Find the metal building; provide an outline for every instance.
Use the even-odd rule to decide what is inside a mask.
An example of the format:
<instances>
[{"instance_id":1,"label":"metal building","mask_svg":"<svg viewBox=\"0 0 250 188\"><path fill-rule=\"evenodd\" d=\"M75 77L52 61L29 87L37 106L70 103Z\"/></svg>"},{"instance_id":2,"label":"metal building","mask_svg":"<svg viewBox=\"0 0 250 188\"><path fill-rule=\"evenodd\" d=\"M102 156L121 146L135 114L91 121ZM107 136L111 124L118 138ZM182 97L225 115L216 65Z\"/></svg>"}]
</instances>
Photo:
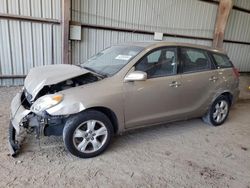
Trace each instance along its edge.
<instances>
[{"instance_id":1,"label":"metal building","mask_svg":"<svg viewBox=\"0 0 250 188\"><path fill-rule=\"evenodd\" d=\"M71 0L71 4L70 15L71 25L80 25L81 29L81 40L71 40L69 43L69 62L75 64L81 63L94 54L112 44L126 41L147 40L153 40L154 32L160 32L164 34L164 40L171 41L193 43L211 46L212 44L218 6L218 1L202 0ZM63 2L68 0L0 0L0 85L18 85L23 83L23 78L31 67L49 64L63 63L64 59L63 42L63 25L64 19L62 16L64 11ZM246 0L235 0L229 18L225 33L224 44L223 46L236 66L242 72L250 72L250 1Z\"/></svg>"},{"instance_id":2,"label":"metal building","mask_svg":"<svg viewBox=\"0 0 250 188\"><path fill-rule=\"evenodd\" d=\"M60 23L61 17L61 1L59 0L0 0L0 75L2 78L0 84L3 85L19 85L23 83L23 78L32 67L50 64L62 63L62 52L61 27Z\"/></svg>"}]
</instances>

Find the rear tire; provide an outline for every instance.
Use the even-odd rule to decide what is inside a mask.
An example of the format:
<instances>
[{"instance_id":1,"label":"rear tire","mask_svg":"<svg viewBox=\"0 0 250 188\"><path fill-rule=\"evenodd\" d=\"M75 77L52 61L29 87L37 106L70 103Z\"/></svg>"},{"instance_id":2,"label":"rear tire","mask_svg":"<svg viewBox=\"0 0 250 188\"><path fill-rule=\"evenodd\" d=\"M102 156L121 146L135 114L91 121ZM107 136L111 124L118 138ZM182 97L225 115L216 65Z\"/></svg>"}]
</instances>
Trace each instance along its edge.
<instances>
[{"instance_id":1,"label":"rear tire","mask_svg":"<svg viewBox=\"0 0 250 188\"><path fill-rule=\"evenodd\" d=\"M206 114L202 117L202 120L206 123L215 126L219 126L223 124L226 120L228 116L230 107L229 99L225 96L221 95L223 96L219 96L213 103Z\"/></svg>"},{"instance_id":2,"label":"rear tire","mask_svg":"<svg viewBox=\"0 0 250 188\"><path fill-rule=\"evenodd\" d=\"M83 112L69 118L66 122L63 132L63 138L65 146L70 153L78 157L83 158L87 158L94 157L100 154L105 151L108 146L109 145L114 133L113 127L108 117L104 114L98 111L90 110L89 111Z\"/></svg>"}]
</instances>

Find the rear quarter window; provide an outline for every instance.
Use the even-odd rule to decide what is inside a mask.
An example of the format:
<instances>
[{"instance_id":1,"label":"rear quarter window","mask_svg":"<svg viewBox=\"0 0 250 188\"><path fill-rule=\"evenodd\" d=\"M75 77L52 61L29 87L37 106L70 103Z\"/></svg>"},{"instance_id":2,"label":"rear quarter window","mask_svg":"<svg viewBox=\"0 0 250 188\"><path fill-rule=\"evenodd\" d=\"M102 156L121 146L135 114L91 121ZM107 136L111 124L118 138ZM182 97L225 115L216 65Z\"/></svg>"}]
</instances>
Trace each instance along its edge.
<instances>
[{"instance_id":1,"label":"rear quarter window","mask_svg":"<svg viewBox=\"0 0 250 188\"><path fill-rule=\"evenodd\" d=\"M229 58L225 55L220 54L216 54L212 53L213 59L214 57L215 64L216 64L218 68L227 68L232 67L232 65Z\"/></svg>"}]
</instances>

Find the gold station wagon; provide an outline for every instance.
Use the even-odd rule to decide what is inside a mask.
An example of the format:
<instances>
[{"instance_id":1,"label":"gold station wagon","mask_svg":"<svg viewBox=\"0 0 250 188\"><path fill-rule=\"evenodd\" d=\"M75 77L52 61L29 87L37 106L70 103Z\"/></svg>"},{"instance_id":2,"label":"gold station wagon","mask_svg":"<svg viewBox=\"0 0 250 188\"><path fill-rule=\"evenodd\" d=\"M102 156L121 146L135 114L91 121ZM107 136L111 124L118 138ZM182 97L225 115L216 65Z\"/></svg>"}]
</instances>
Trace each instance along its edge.
<instances>
[{"instance_id":1,"label":"gold station wagon","mask_svg":"<svg viewBox=\"0 0 250 188\"><path fill-rule=\"evenodd\" d=\"M50 65L31 69L25 80L23 90L15 96L11 104L11 116L9 132L9 143L11 154L16 155L20 148L19 134L24 131L36 133L37 137L54 135L63 136L65 146L70 153L81 158L85 158L97 156L107 148L114 134L118 134L131 129L169 122L201 117L208 124L216 126L223 124L227 118L230 108L238 98L239 74L228 57L223 51L202 46L179 43L157 42L135 42L112 46L100 52L81 65Z\"/></svg>"}]
</instances>

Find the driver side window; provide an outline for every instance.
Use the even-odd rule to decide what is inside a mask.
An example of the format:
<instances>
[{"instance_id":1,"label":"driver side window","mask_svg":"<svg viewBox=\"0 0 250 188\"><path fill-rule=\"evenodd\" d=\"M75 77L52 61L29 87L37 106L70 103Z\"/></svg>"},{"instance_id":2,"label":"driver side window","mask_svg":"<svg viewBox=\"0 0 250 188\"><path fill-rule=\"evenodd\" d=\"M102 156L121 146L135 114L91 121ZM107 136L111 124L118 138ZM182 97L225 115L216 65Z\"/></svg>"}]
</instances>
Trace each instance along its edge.
<instances>
[{"instance_id":1,"label":"driver side window","mask_svg":"<svg viewBox=\"0 0 250 188\"><path fill-rule=\"evenodd\" d=\"M158 50L152 52L146 56L141 59L139 63L135 66L135 70L140 71L146 72L148 76L148 78L152 78L159 77L167 76L176 74L177 70L177 48L171 47L167 47L169 48L162 48Z\"/></svg>"}]
</instances>

